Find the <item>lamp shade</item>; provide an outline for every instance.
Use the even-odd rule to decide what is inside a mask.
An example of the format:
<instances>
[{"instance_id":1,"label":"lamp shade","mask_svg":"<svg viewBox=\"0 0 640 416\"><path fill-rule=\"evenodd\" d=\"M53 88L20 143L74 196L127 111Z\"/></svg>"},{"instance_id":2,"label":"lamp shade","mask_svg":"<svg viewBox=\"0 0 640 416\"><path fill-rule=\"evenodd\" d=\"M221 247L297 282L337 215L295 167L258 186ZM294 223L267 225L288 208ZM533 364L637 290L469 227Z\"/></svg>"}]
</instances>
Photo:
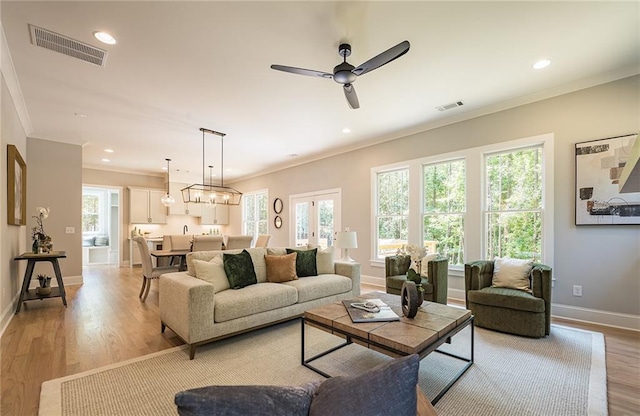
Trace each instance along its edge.
<instances>
[{"instance_id":1,"label":"lamp shade","mask_svg":"<svg viewBox=\"0 0 640 416\"><path fill-rule=\"evenodd\" d=\"M336 242L335 247L339 249L350 249L358 247L357 242L357 235L355 231L344 231L342 232L338 232L336 236Z\"/></svg>"}]
</instances>

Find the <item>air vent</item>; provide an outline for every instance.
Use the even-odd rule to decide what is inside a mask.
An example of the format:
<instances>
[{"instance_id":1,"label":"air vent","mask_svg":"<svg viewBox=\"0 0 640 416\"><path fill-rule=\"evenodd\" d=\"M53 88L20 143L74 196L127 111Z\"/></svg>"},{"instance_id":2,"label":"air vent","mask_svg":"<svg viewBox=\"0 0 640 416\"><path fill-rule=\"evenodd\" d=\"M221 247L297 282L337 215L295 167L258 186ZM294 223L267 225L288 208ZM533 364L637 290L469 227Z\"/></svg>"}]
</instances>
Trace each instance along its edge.
<instances>
[{"instance_id":1,"label":"air vent","mask_svg":"<svg viewBox=\"0 0 640 416\"><path fill-rule=\"evenodd\" d=\"M440 106L438 106L435 108L439 111L444 111L459 107L464 105L465 104L461 101L458 101Z\"/></svg>"},{"instance_id":2,"label":"air vent","mask_svg":"<svg viewBox=\"0 0 640 416\"><path fill-rule=\"evenodd\" d=\"M104 67L107 55L107 51L103 50L82 42L70 38L50 31L30 24L29 26L31 35L32 44L41 47L70 56L101 67Z\"/></svg>"}]
</instances>

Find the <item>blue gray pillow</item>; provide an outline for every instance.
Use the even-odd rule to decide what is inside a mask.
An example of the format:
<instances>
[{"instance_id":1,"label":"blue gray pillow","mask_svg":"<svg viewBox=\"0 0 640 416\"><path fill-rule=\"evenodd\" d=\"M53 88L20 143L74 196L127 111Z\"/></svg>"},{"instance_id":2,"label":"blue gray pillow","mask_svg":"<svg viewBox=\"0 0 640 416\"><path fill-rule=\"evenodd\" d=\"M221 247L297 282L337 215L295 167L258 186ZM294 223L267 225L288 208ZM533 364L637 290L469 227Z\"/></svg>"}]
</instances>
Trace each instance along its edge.
<instances>
[{"instance_id":1,"label":"blue gray pillow","mask_svg":"<svg viewBox=\"0 0 640 416\"><path fill-rule=\"evenodd\" d=\"M252 259L250 254L247 250L243 250L240 254L231 254L223 253L223 266L231 289L239 289L257 283L257 279Z\"/></svg>"},{"instance_id":2,"label":"blue gray pillow","mask_svg":"<svg viewBox=\"0 0 640 416\"><path fill-rule=\"evenodd\" d=\"M204 416L215 415L238 416L256 415L289 416L307 416L312 399L318 384L311 383L305 386L297 387L263 386L212 386L187 390L176 394L175 399L179 415L184 416Z\"/></svg>"},{"instance_id":3,"label":"blue gray pillow","mask_svg":"<svg viewBox=\"0 0 640 416\"><path fill-rule=\"evenodd\" d=\"M349 377L339 376L330 378L321 383L317 392L311 403L309 416L385 416L389 415L400 416L416 416L417 400L416 386L418 381L419 359L418 355L414 354L403 358L394 359L387 363L378 366L359 375Z\"/></svg>"},{"instance_id":4,"label":"blue gray pillow","mask_svg":"<svg viewBox=\"0 0 640 416\"><path fill-rule=\"evenodd\" d=\"M287 248L287 254L297 253L296 262L296 273L298 277L317 276L317 266L316 262L317 248L310 250L299 250Z\"/></svg>"}]
</instances>

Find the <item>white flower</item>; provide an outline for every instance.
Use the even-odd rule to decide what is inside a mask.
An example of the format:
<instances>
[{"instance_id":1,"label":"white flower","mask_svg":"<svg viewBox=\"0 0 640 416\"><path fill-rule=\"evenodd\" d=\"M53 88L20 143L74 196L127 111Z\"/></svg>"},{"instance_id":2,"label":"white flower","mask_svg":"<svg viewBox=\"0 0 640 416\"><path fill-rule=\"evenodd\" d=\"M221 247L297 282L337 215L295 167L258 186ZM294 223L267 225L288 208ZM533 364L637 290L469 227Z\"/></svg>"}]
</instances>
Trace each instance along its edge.
<instances>
[{"instance_id":1,"label":"white flower","mask_svg":"<svg viewBox=\"0 0 640 416\"><path fill-rule=\"evenodd\" d=\"M48 218L50 212L50 208L48 206L47 208L41 207L37 207L36 209L42 217L44 219Z\"/></svg>"}]
</instances>

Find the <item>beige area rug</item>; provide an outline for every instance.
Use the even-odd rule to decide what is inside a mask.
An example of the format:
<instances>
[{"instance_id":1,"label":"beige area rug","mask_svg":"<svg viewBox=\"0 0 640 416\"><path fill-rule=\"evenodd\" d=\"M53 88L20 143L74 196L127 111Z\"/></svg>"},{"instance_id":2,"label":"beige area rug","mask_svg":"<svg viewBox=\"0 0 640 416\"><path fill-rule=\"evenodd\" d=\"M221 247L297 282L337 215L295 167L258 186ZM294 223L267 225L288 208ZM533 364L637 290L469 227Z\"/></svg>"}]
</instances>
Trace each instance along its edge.
<instances>
[{"instance_id":1,"label":"beige area rug","mask_svg":"<svg viewBox=\"0 0 640 416\"><path fill-rule=\"evenodd\" d=\"M181 390L215 384L222 385L245 384L297 385L323 378L300 364L300 322L293 321L199 347L194 361L189 360L186 347L178 347L124 362L43 383L40 404L40 416L120 415L177 415L173 396ZM530 339L475 328L475 363L436 405L436 410L442 416L485 415L497 416L504 415L607 415L607 402L604 339L602 334L553 325L551 336L544 339ZM315 362L317 366L333 375L356 374L391 358L357 345L350 345ZM420 386L430 398L462 367L462 362L442 354L432 353L420 362ZM314 328L307 327L307 357L340 342L336 337ZM469 327L455 337L452 344L442 346L457 354L468 356L470 332Z\"/></svg>"}]
</instances>

